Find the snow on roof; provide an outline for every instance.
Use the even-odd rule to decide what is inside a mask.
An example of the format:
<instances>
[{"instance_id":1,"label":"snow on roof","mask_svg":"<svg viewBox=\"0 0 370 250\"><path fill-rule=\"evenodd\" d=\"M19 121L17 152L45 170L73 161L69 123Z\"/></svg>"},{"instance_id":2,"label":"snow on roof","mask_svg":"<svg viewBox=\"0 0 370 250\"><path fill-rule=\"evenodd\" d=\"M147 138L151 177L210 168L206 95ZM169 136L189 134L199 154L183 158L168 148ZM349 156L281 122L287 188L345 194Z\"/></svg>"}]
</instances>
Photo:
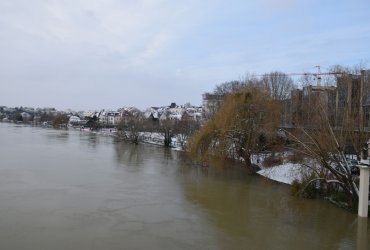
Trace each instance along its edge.
<instances>
[{"instance_id":1,"label":"snow on roof","mask_svg":"<svg viewBox=\"0 0 370 250\"><path fill-rule=\"evenodd\" d=\"M77 116L72 116L69 118L69 122L73 121L71 122L73 122L82 120Z\"/></svg>"}]
</instances>

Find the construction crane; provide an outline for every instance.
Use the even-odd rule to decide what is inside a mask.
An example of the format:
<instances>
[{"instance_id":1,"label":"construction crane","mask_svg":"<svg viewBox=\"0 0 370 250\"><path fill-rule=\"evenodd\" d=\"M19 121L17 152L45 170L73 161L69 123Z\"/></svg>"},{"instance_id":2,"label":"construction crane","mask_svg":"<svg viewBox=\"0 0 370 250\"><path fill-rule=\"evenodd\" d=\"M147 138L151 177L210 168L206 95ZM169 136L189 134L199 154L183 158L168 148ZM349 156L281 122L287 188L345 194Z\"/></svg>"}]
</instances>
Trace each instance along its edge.
<instances>
[{"instance_id":1,"label":"construction crane","mask_svg":"<svg viewBox=\"0 0 370 250\"><path fill-rule=\"evenodd\" d=\"M314 75L317 81L317 86L321 86L321 78L322 80L321 76L324 75L340 75L345 73L341 72L321 72L320 67L320 65L316 65L315 68L317 68L317 73L305 73L308 74Z\"/></svg>"},{"instance_id":2,"label":"construction crane","mask_svg":"<svg viewBox=\"0 0 370 250\"><path fill-rule=\"evenodd\" d=\"M317 86L321 86L321 81L322 77L320 76L325 75L341 75L346 73L340 72L321 72L321 67L318 65L314 67L317 68L317 72L315 73L308 72L298 73L284 73L285 75L294 76L313 76L315 77L317 82ZM264 74L262 75L256 75L259 76L265 76L270 74Z\"/></svg>"}]
</instances>

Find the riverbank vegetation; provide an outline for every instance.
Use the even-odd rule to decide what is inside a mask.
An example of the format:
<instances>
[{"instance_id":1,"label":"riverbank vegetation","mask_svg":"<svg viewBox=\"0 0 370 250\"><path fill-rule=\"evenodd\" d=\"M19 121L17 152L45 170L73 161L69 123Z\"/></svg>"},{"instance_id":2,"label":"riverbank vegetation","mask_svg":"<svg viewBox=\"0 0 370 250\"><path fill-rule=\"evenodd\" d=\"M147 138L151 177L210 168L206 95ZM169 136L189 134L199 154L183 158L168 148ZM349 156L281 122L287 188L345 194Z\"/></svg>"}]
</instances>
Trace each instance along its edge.
<instances>
[{"instance_id":1,"label":"riverbank vegetation","mask_svg":"<svg viewBox=\"0 0 370 250\"><path fill-rule=\"evenodd\" d=\"M247 166L252 166L252 157L262 153L266 156L259 165L264 167L275 164L279 165L293 161L300 165L300 176L292 182L292 193L304 197L313 197L320 196L350 209L356 208L358 200L358 173L355 166L349 161L348 156L354 156L357 161L368 156L366 141L370 138L366 125L369 119L366 115L363 96L364 90L367 86L362 72L360 77L352 77L343 68L338 67L345 73L335 80L340 83L337 88L316 86L314 90L312 86L308 86L304 97L300 107L290 107L284 106L284 102L294 90L294 85L290 77L282 73L274 72L259 79L252 78L242 82L230 82L216 87L214 94L221 94L223 98L218 107L200 129L189 140L187 149L192 157L201 162L207 161L211 157L232 159L243 162ZM284 127L281 122L284 108L296 109L291 127ZM339 113L335 113L329 108L336 92L338 100L336 109ZM283 152L279 158L275 156L278 151ZM353 93L358 93L359 97L353 97ZM352 86L349 91L347 87Z\"/></svg>"},{"instance_id":2,"label":"riverbank vegetation","mask_svg":"<svg viewBox=\"0 0 370 250\"><path fill-rule=\"evenodd\" d=\"M290 140L289 146L295 153L304 154L306 161L301 162L302 166L309 171L307 175L302 178L301 182L295 181L294 185L296 190L299 187L296 193L305 196L312 196L313 193L319 193L322 195L327 196L335 202L346 202L349 208L356 208L358 199L358 178L355 166L352 166L346 156L346 149L350 144L352 152L358 160L361 158L361 151L365 145L365 155L362 156L367 158L367 144L363 145L367 140L368 133L365 133L359 126L360 122L355 122L358 117L358 113L347 116L345 126L338 128L334 128L328 118L327 113L318 102L316 107L312 113L311 119L315 126L309 129L302 127L286 133Z\"/></svg>"},{"instance_id":3,"label":"riverbank vegetation","mask_svg":"<svg viewBox=\"0 0 370 250\"><path fill-rule=\"evenodd\" d=\"M251 83L239 88L237 92L226 94L225 98L216 114L202 126L200 130L194 134L190 140L187 148L193 157L201 158L203 161L209 157L216 157L234 159L244 162L246 165L251 166L251 155L262 151L272 146L276 136L276 132L279 124L279 105L262 86Z\"/></svg>"}]
</instances>

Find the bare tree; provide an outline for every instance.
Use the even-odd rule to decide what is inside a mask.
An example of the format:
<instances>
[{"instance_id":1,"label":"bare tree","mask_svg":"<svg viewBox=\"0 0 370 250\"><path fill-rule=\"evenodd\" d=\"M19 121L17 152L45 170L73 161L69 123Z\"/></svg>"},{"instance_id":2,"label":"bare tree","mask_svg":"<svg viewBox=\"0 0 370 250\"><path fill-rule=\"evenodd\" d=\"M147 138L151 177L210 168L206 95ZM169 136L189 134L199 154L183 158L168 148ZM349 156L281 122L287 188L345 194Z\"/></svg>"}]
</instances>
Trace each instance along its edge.
<instances>
[{"instance_id":1,"label":"bare tree","mask_svg":"<svg viewBox=\"0 0 370 250\"><path fill-rule=\"evenodd\" d=\"M183 149L185 146L185 144L190 136L198 130L200 125L199 122L198 122L191 118L185 113L182 117L182 119L178 121L175 122L173 128L173 133L176 135L177 139Z\"/></svg>"},{"instance_id":2,"label":"bare tree","mask_svg":"<svg viewBox=\"0 0 370 250\"><path fill-rule=\"evenodd\" d=\"M171 147L172 144L173 132L174 121L173 121L169 119L165 119L160 122L160 131L162 134L164 138L164 140L163 142L165 147Z\"/></svg>"},{"instance_id":3,"label":"bare tree","mask_svg":"<svg viewBox=\"0 0 370 250\"><path fill-rule=\"evenodd\" d=\"M68 116L67 115L62 113L58 113L53 119L52 122L52 126L55 128L63 126L66 127L69 120Z\"/></svg>"},{"instance_id":4,"label":"bare tree","mask_svg":"<svg viewBox=\"0 0 370 250\"><path fill-rule=\"evenodd\" d=\"M274 100L285 100L289 98L290 96L291 90L295 89L296 87L291 77L284 73L275 71L264 75L261 80L261 84L266 88L270 95Z\"/></svg>"},{"instance_id":5,"label":"bare tree","mask_svg":"<svg viewBox=\"0 0 370 250\"><path fill-rule=\"evenodd\" d=\"M222 96L231 93L235 93L239 91L244 86L243 82L234 80L234 81L225 82L216 86L214 92L212 92L216 95L220 95Z\"/></svg>"},{"instance_id":6,"label":"bare tree","mask_svg":"<svg viewBox=\"0 0 370 250\"><path fill-rule=\"evenodd\" d=\"M362 70L363 70L367 67L368 63L368 60L360 60L358 63L353 66L352 67L351 73L354 74L360 74Z\"/></svg>"},{"instance_id":7,"label":"bare tree","mask_svg":"<svg viewBox=\"0 0 370 250\"><path fill-rule=\"evenodd\" d=\"M352 174L350 166L349 166L344 153L346 142L346 138L341 131L335 131L331 125L327 116L327 113L319 102L316 106L316 115L311 117L311 121L315 126L308 129L300 128L293 132L286 131L293 143L292 148L297 152L305 154L309 162L302 165L310 170L312 174L312 178L303 189L303 190L311 185L315 185L318 183L325 184L329 190L334 187L340 187L340 190L346 195L348 204L352 208L356 206L358 198L358 188L355 181L355 178Z\"/></svg>"},{"instance_id":8,"label":"bare tree","mask_svg":"<svg viewBox=\"0 0 370 250\"><path fill-rule=\"evenodd\" d=\"M140 131L141 133L144 129L145 125L144 117L142 113L138 109L134 108L130 108L130 110L123 110L123 116L120 121L116 126L116 127L119 132L120 137L124 140L132 143L137 144L140 142Z\"/></svg>"}]
</instances>

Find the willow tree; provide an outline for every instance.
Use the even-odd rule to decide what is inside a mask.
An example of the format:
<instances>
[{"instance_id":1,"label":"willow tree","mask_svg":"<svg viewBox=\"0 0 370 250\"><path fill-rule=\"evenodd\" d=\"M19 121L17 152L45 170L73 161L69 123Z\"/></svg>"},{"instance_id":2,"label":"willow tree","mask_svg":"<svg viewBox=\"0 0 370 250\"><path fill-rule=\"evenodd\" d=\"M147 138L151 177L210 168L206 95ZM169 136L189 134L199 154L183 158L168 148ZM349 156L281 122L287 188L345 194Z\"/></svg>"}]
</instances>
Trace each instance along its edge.
<instances>
[{"instance_id":1,"label":"willow tree","mask_svg":"<svg viewBox=\"0 0 370 250\"><path fill-rule=\"evenodd\" d=\"M243 161L246 165L251 165L251 155L265 148L276 134L280 116L279 108L280 106L278 101L274 100L270 97L269 93L259 86L253 85L244 86L239 92L227 95L221 105L217 113L209 120L204 125L189 141L189 150L193 155L202 159L214 156L218 157L235 159Z\"/></svg>"}]
</instances>

